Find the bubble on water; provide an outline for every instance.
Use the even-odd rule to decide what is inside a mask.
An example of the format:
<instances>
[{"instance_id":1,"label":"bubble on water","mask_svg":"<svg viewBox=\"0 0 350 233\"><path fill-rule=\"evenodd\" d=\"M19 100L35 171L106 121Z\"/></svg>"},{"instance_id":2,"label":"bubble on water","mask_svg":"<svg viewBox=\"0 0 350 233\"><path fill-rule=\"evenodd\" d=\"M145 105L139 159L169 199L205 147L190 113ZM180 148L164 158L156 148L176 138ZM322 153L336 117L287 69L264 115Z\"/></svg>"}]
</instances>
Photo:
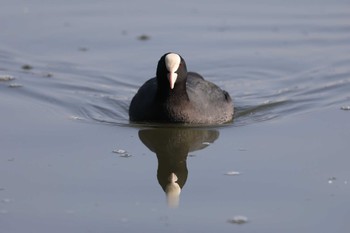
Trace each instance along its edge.
<instances>
[{"instance_id":1,"label":"bubble on water","mask_svg":"<svg viewBox=\"0 0 350 233\"><path fill-rule=\"evenodd\" d=\"M75 120L83 120L83 118L80 118L82 117L71 115L73 116L69 116L70 119Z\"/></svg>"},{"instance_id":2,"label":"bubble on water","mask_svg":"<svg viewBox=\"0 0 350 233\"><path fill-rule=\"evenodd\" d=\"M343 106L339 109L344 110L347 111L345 110L350 110L350 105L346 106Z\"/></svg>"},{"instance_id":3,"label":"bubble on water","mask_svg":"<svg viewBox=\"0 0 350 233\"><path fill-rule=\"evenodd\" d=\"M236 171L229 171L225 173L225 175L230 176L236 176L242 174L240 172Z\"/></svg>"},{"instance_id":4,"label":"bubble on water","mask_svg":"<svg viewBox=\"0 0 350 233\"><path fill-rule=\"evenodd\" d=\"M22 87L22 85L17 83L13 83L9 85L8 86L8 87L13 88L17 88Z\"/></svg>"},{"instance_id":5,"label":"bubble on water","mask_svg":"<svg viewBox=\"0 0 350 233\"><path fill-rule=\"evenodd\" d=\"M122 157L127 158L133 156L130 154L125 150L121 149L115 149L117 150L113 150L112 152L120 155L120 157Z\"/></svg>"},{"instance_id":6,"label":"bubble on water","mask_svg":"<svg viewBox=\"0 0 350 233\"><path fill-rule=\"evenodd\" d=\"M122 154L128 153L126 152L128 151L121 149L120 149L113 150L113 153Z\"/></svg>"},{"instance_id":7,"label":"bubble on water","mask_svg":"<svg viewBox=\"0 0 350 233\"><path fill-rule=\"evenodd\" d=\"M240 215L236 215L238 216L235 216L230 219L228 219L228 222L232 224L243 224L248 222L248 218L246 216Z\"/></svg>"},{"instance_id":8,"label":"bubble on water","mask_svg":"<svg viewBox=\"0 0 350 233\"><path fill-rule=\"evenodd\" d=\"M336 180L336 177L332 177L328 178L328 183L331 184Z\"/></svg>"},{"instance_id":9,"label":"bubble on water","mask_svg":"<svg viewBox=\"0 0 350 233\"><path fill-rule=\"evenodd\" d=\"M15 79L12 75L0 75L0 82L3 81L11 81Z\"/></svg>"}]
</instances>

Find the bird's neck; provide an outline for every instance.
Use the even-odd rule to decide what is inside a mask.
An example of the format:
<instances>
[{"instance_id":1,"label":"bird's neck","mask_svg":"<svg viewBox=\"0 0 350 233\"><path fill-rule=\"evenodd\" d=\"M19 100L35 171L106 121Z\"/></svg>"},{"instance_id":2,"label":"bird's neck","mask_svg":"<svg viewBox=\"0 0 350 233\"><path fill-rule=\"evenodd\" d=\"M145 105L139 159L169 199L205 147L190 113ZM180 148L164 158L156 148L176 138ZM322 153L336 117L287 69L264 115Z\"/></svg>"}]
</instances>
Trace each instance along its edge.
<instances>
[{"instance_id":1,"label":"bird's neck","mask_svg":"<svg viewBox=\"0 0 350 233\"><path fill-rule=\"evenodd\" d=\"M168 88L166 89L162 89L158 90L158 94L161 100L168 102L169 101L189 100L186 90L186 81L183 82L181 82L175 83L175 85L173 89Z\"/></svg>"}]
</instances>

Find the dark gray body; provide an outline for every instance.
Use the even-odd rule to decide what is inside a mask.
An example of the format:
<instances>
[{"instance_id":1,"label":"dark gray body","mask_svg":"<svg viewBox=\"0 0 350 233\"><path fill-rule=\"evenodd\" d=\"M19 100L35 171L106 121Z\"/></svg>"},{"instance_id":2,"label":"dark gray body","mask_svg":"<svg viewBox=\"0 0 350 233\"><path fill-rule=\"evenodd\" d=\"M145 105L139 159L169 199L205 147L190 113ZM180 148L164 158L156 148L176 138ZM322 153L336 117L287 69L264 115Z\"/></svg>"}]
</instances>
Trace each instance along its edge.
<instances>
[{"instance_id":1,"label":"dark gray body","mask_svg":"<svg viewBox=\"0 0 350 233\"><path fill-rule=\"evenodd\" d=\"M140 88L130 104L129 112L130 120L140 122L158 122L181 123L204 124L219 124L231 121L233 118L233 105L232 100L228 93L214 84L203 79L203 77L196 73L192 72L187 72L186 91L187 95L176 95L172 96L170 91L169 95L164 98L164 96L159 95L158 88L157 79L153 78L144 83ZM175 85L174 92L176 92L176 83Z\"/></svg>"}]
</instances>

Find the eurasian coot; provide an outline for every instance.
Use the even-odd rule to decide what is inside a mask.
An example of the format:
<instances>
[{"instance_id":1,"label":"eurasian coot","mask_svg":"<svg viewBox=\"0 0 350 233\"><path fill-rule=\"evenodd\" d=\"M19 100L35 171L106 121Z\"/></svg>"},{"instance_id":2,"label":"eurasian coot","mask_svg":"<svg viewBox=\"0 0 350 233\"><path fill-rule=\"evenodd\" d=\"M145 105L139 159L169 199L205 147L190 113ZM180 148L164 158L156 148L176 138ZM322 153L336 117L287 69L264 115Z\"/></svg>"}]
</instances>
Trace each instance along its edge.
<instances>
[{"instance_id":1,"label":"eurasian coot","mask_svg":"<svg viewBox=\"0 0 350 233\"><path fill-rule=\"evenodd\" d=\"M133 98L130 105L129 112L130 121L141 122L183 123L198 124L219 124L231 121L233 118L233 105L232 100L229 94L214 84L205 80L202 76L197 73L191 72L187 72L186 64L183 58L179 55L175 53L167 53L160 58L158 63L156 77L150 79L143 84Z\"/></svg>"}]
</instances>

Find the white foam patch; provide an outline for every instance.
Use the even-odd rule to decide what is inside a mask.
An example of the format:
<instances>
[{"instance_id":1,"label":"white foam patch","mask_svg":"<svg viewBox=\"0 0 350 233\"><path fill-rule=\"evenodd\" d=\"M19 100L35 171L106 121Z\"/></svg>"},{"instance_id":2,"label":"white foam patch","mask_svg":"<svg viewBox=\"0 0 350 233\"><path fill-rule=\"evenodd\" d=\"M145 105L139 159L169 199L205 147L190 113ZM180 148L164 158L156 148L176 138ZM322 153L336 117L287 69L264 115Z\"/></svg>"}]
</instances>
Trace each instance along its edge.
<instances>
[{"instance_id":1,"label":"white foam patch","mask_svg":"<svg viewBox=\"0 0 350 233\"><path fill-rule=\"evenodd\" d=\"M165 63L167 70L171 73L175 73L179 67L181 62L181 59L179 55L174 53L169 53L165 58Z\"/></svg>"}]
</instances>

